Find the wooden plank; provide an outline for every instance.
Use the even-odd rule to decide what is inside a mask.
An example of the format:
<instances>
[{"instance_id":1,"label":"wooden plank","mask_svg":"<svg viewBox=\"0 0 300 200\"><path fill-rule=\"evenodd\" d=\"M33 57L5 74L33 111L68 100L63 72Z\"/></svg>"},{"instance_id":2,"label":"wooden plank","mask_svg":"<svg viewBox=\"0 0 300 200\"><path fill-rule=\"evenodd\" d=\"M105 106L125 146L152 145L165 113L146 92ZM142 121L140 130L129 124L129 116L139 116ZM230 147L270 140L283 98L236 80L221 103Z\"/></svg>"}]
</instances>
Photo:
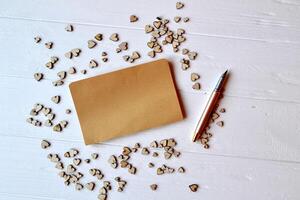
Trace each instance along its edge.
<instances>
[{"instance_id":1,"label":"wooden plank","mask_svg":"<svg viewBox=\"0 0 300 200\"><path fill-rule=\"evenodd\" d=\"M66 0L54 0L45 4L32 0L26 1L26 3L21 0L14 0L6 2L2 2L0 10L0 16L4 17L23 18L37 20L68 22L76 23L97 24L108 26L132 28L143 28L146 23L151 23L155 17L160 16L171 18L178 15L183 17L188 16L191 20L189 24L180 23L180 25L188 28L190 32L211 37L230 38L245 40L252 40L256 41L295 44L299 44L299 22L300 14L299 10L300 6L296 0L288 1L281 1L277 0L271 1L253 1L249 0L243 1L230 0L225 2L221 2L217 0L207 1L192 0L185 3L185 8L180 10L175 10L175 5L176 1L161 1L157 0L149 1L145 0L135 1L108 1L88 0L83 4L80 2L73 2L71 4ZM136 23L129 23L129 16L132 14L136 14L141 19ZM23 9L17 9L19 5ZM32 7L36 8L32 13Z\"/></svg>"},{"instance_id":2,"label":"wooden plank","mask_svg":"<svg viewBox=\"0 0 300 200\"><path fill-rule=\"evenodd\" d=\"M2 47L0 50L0 58L3 62L3 66L0 70L0 76L12 76L28 78L32 78L34 72L44 72L45 78L53 80L57 78L56 73L61 70L65 70L74 65L79 69L87 68L89 60L93 58L99 61L101 51L108 51L110 62L105 64L101 63L101 67L88 72L88 76L104 73L129 66L133 66L123 61L122 56L131 52L137 50L142 54L142 58L138 63L152 60L146 55L149 48L145 45L148 38L141 30L131 30L125 29L83 25L76 25L74 33L69 33L64 30L65 24L57 23L16 20L0 19L0 24L2 28L0 31L0 37L6 39L2 41ZM263 43L251 41L201 37L202 36L189 35L187 43L183 46L199 52L199 58L193 62L190 70L186 71L181 70L179 61L183 57L180 55L175 55L169 47L165 51L163 55L158 56L158 58L168 58L173 64L179 89L189 92L196 92L191 89L190 72L198 72L201 76L200 82L202 86L202 92L209 92L216 82L218 75L228 68L231 70L231 77L228 83L225 95L261 99L300 103L300 90L298 89L300 85L300 71L297 63L300 63L300 58L298 54L300 47L296 45L291 45L272 43ZM128 41L130 50L128 52L119 54L114 53L117 45L107 39L99 44L94 50L87 49L87 40L91 38L98 32L104 33L106 38L113 32L119 32L122 41ZM75 47L81 47L83 51L81 57L71 60L65 60L64 53ZM53 55L57 56L61 59L54 70L49 70L43 66ZM46 49L43 44L45 41L54 41L54 48L50 50ZM38 45L33 42L33 37L37 35L41 35L43 40L42 44ZM69 80L73 80L85 77L81 75ZM21 43L25 48L17 48ZM22 33L22 37L18 34L14 33Z\"/></svg>"},{"instance_id":3,"label":"wooden plank","mask_svg":"<svg viewBox=\"0 0 300 200\"><path fill-rule=\"evenodd\" d=\"M78 170L84 173L83 183L89 181L96 180L86 172L91 167L95 167L100 168L105 175L105 180L111 180L113 189L109 194L109 199L197 199L201 198L210 199L220 199L225 196L231 199L284 199L297 199L298 195L298 186L300 183L300 163L287 163L248 159L235 158L231 158L220 156L210 156L191 153L183 153L180 159L172 159L168 161L163 161L162 157L157 158L153 158L149 156L144 156L139 153L132 156L131 161L138 169L137 175L131 175L123 169L113 169L108 165L107 160L110 155L120 153L122 147L102 145L86 148L81 143L53 141L51 149L47 150L40 150L40 139L21 138L9 136L2 136L0 142L0 159L3 161L0 166L1 175L0 190L0 194L23 196L27 196L40 197L44 199L96 199L97 193L102 182L97 180L97 186L94 192L89 192L86 190L78 192L71 186L67 188L57 174L58 170L54 168L54 164L47 160L46 155L51 152L62 154L62 153L75 145L80 151L80 158L88 158L91 152L100 152L100 158L96 161L92 161L91 165L84 164L79 166ZM167 174L160 176L155 175L155 168L151 169L146 166L150 161L159 166L164 163L171 167L178 167L183 166L187 169L185 174ZM122 194L116 191L116 182L112 179L116 176L120 176L129 183ZM197 183L201 186L197 193L191 193L187 186L192 183ZM151 183L156 183L160 186L156 192L151 191L149 187ZM65 164L72 162L64 158L62 158Z\"/></svg>"},{"instance_id":4,"label":"wooden plank","mask_svg":"<svg viewBox=\"0 0 300 200\"><path fill-rule=\"evenodd\" d=\"M212 148L209 150L204 150L200 145L191 142L192 133L199 118L208 96L203 94L190 93L180 90L180 95L182 98L187 117L184 121L166 126L142 132L131 136L109 141L110 144L119 145L125 145L132 144L137 141L147 144L156 139L162 139L168 137L175 137L184 151L201 153L213 155L225 155L239 157L247 157L263 159L295 161L300 162L300 151L298 143L300 138L299 131L300 107L299 104L250 99L231 97L224 98L221 103L228 111L220 117L225 121L225 127L221 128L214 125L211 131L214 135L211 144ZM48 138L59 140L76 141L83 143L80 127L75 112L69 116L64 113L66 108L71 108L74 112L74 108L68 88L66 86L55 88L46 80L36 84L34 80L21 78L9 77L5 77L0 79L0 89L6 95L0 98L0 120L6 123L0 123L0 135L11 135L23 137ZM62 133L55 133L49 128L45 127L37 128L25 122L33 105L38 102L52 108L57 117L54 121L56 124L60 120L67 119L70 123L69 127ZM51 102L50 97L58 94L62 96L62 101L58 106ZM41 115L37 118L44 120L46 118ZM20 95L20 91L25 91L21 94Z\"/></svg>"}]
</instances>

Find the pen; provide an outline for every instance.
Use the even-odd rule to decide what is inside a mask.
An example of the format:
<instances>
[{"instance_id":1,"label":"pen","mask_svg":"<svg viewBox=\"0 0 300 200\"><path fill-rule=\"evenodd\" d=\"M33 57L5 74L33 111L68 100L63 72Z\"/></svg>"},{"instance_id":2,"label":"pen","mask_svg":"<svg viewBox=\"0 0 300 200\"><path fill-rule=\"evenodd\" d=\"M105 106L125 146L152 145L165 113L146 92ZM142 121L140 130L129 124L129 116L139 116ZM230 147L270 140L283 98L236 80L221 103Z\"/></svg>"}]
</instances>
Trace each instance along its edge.
<instances>
[{"instance_id":1,"label":"pen","mask_svg":"<svg viewBox=\"0 0 300 200\"><path fill-rule=\"evenodd\" d=\"M193 142L196 142L200 137L203 132L206 128L211 116L212 112L213 112L221 94L222 89L228 73L228 70L226 70L220 77L218 82L210 96L208 101L202 114L200 119L197 124L195 131L194 130Z\"/></svg>"}]
</instances>

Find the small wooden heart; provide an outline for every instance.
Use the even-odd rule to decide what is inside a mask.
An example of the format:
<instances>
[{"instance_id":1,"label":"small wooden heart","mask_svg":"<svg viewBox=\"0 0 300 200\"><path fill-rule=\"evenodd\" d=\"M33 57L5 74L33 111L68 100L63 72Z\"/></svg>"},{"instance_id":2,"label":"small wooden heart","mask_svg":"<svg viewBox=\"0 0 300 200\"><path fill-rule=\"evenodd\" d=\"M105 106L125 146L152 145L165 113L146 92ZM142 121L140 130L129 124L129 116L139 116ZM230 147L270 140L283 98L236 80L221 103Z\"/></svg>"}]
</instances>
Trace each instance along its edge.
<instances>
[{"instance_id":1,"label":"small wooden heart","mask_svg":"<svg viewBox=\"0 0 300 200\"><path fill-rule=\"evenodd\" d=\"M66 26L65 29L67 32L72 32L73 30L73 26L70 24Z\"/></svg>"},{"instance_id":2,"label":"small wooden heart","mask_svg":"<svg viewBox=\"0 0 300 200\"><path fill-rule=\"evenodd\" d=\"M50 112L51 114L51 109L49 108L44 107L42 110L43 113L46 117Z\"/></svg>"},{"instance_id":3,"label":"small wooden heart","mask_svg":"<svg viewBox=\"0 0 300 200\"><path fill-rule=\"evenodd\" d=\"M200 83L196 82L198 83L196 83L191 87L195 90L200 90L201 86L200 87Z\"/></svg>"},{"instance_id":4,"label":"small wooden heart","mask_svg":"<svg viewBox=\"0 0 300 200\"><path fill-rule=\"evenodd\" d=\"M96 34L94 38L98 41L101 41L103 39L103 35L101 33L97 33L99 34Z\"/></svg>"},{"instance_id":5,"label":"small wooden heart","mask_svg":"<svg viewBox=\"0 0 300 200\"><path fill-rule=\"evenodd\" d=\"M34 75L34 79L38 81L42 80L43 78L43 74L41 73L35 73Z\"/></svg>"},{"instance_id":6,"label":"small wooden heart","mask_svg":"<svg viewBox=\"0 0 300 200\"><path fill-rule=\"evenodd\" d=\"M61 79L65 79L67 75L67 72L65 71L61 71L57 73L57 76Z\"/></svg>"},{"instance_id":7,"label":"small wooden heart","mask_svg":"<svg viewBox=\"0 0 300 200\"><path fill-rule=\"evenodd\" d=\"M189 51L188 56L190 60L195 60L196 56L197 58L197 53L195 52L190 52Z\"/></svg>"},{"instance_id":8,"label":"small wooden heart","mask_svg":"<svg viewBox=\"0 0 300 200\"><path fill-rule=\"evenodd\" d=\"M59 97L61 96L57 95L52 97L51 96L51 100L55 103L58 104L59 103L61 98Z\"/></svg>"},{"instance_id":9,"label":"small wooden heart","mask_svg":"<svg viewBox=\"0 0 300 200\"><path fill-rule=\"evenodd\" d=\"M177 2L176 5L176 9L180 9L184 7L184 4L181 2Z\"/></svg>"},{"instance_id":10,"label":"small wooden heart","mask_svg":"<svg viewBox=\"0 0 300 200\"><path fill-rule=\"evenodd\" d=\"M113 33L110 37L110 41L111 40L115 42L119 40L119 37L117 33Z\"/></svg>"},{"instance_id":11,"label":"small wooden heart","mask_svg":"<svg viewBox=\"0 0 300 200\"><path fill-rule=\"evenodd\" d=\"M155 51L150 51L149 53L148 51L148 56L152 58L156 57L155 56Z\"/></svg>"},{"instance_id":12,"label":"small wooden heart","mask_svg":"<svg viewBox=\"0 0 300 200\"><path fill-rule=\"evenodd\" d=\"M141 57L140 56L138 52L136 51L135 50L132 54L131 58L133 59L137 59Z\"/></svg>"},{"instance_id":13,"label":"small wooden heart","mask_svg":"<svg viewBox=\"0 0 300 200\"><path fill-rule=\"evenodd\" d=\"M145 28L145 32L148 33L152 32L154 29L151 25L146 25Z\"/></svg>"},{"instance_id":14,"label":"small wooden heart","mask_svg":"<svg viewBox=\"0 0 300 200\"><path fill-rule=\"evenodd\" d=\"M154 27L158 29L159 29L162 23L161 21L154 21L153 24Z\"/></svg>"},{"instance_id":15,"label":"small wooden heart","mask_svg":"<svg viewBox=\"0 0 300 200\"><path fill-rule=\"evenodd\" d=\"M71 59L73 55L72 52L67 52L63 55L65 55L65 57Z\"/></svg>"},{"instance_id":16,"label":"small wooden heart","mask_svg":"<svg viewBox=\"0 0 300 200\"><path fill-rule=\"evenodd\" d=\"M94 190L95 187L95 183L93 182L88 182L90 183L86 183L85 188L86 188L91 191Z\"/></svg>"},{"instance_id":17,"label":"small wooden heart","mask_svg":"<svg viewBox=\"0 0 300 200\"><path fill-rule=\"evenodd\" d=\"M95 60L91 60L89 63L89 67L92 68L94 68L98 66L98 64Z\"/></svg>"},{"instance_id":18,"label":"small wooden heart","mask_svg":"<svg viewBox=\"0 0 300 200\"><path fill-rule=\"evenodd\" d=\"M51 49L53 46L53 42L49 42L45 43L46 48Z\"/></svg>"},{"instance_id":19,"label":"small wooden heart","mask_svg":"<svg viewBox=\"0 0 300 200\"><path fill-rule=\"evenodd\" d=\"M138 21L138 17L134 15L131 15L130 18L130 22L134 22Z\"/></svg>"},{"instance_id":20,"label":"small wooden heart","mask_svg":"<svg viewBox=\"0 0 300 200\"><path fill-rule=\"evenodd\" d=\"M90 48L90 49L95 47L97 44L94 40L88 40L88 48Z\"/></svg>"},{"instance_id":21,"label":"small wooden heart","mask_svg":"<svg viewBox=\"0 0 300 200\"><path fill-rule=\"evenodd\" d=\"M192 73L191 76L191 81L195 82L195 81L199 79L201 77L196 73Z\"/></svg>"},{"instance_id":22,"label":"small wooden heart","mask_svg":"<svg viewBox=\"0 0 300 200\"><path fill-rule=\"evenodd\" d=\"M73 163L76 167L77 166L81 163L81 159L79 158L75 158L73 159Z\"/></svg>"}]
</instances>

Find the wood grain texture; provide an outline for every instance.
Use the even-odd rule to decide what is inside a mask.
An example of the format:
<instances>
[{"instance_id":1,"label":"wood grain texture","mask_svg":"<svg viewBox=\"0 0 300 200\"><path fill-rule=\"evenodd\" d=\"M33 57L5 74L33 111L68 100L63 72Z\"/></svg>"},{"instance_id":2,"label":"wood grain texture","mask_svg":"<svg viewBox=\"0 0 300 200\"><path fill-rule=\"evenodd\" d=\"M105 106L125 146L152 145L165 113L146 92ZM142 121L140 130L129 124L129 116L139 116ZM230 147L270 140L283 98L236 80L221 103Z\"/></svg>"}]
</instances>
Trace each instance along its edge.
<instances>
[{"instance_id":1,"label":"wood grain texture","mask_svg":"<svg viewBox=\"0 0 300 200\"><path fill-rule=\"evenodd\" d=\"M55 0L42 2L34 0L11 0L0 2L0 58L1 62L0 71L0 160L0 200L35 199L96 199L96 192L76 192L73 187L65 188L54 167L46 158L47 151L40 150L40 140L46 138L54 144L50 151L61 153L72 147L80 148L83 159L96 151L100 153L100 160L90 165L100 167L110 180L118 174L128 181L128 186L122 194L115 191L109 195L110 199L222 199L280 199L297 200L300 196L298 188L300 177L300 68L300 0L271 0L261 1L243 0L213 1L191 0L185 3L185 9L175 10L175 0L162 1L154 0L108 1L88 0L83 2L79 1ZM167 126L142 132L138 134L109 141L98 145L84 146L78 121L67 85L72 81L132 66L122 60L122 55L127 53L115 54L116 44L107 39L111 33L119 32L121 40L129 42L129 53L137 49L143 57L137 63L150 61L146 44L149 36L144 34L144 25L150 23L159 15L171 19L177 15L190 17L191 22L176 24L171 22L170 26L175 29L182 26L187 32L187 40L182 46L198 52L199 56L189 71L183 72L180 68L179 61L182 56L174 54L170 48L164 48L164 53L156 58L167 58L172 63L177 85L188 117L184 121ZM107 158L113 153L119 153L123 145L133 145L136 141L146 146L154 139L161 139L173 136L179 143L178 147L182 154L181 159L173 159L165 163L175 167L184 166L188 173L171 176L157 177L145 164L151 160L157 164L163 164L162 159L154 159L137 155L133 159L139 170L135 177L121 170L113 171L107 164ZM211 143L211 149L205 150L200 145L191 142L191 136L208 96L219 75L228 67L232 72L220 105L228 110L220 118L225 121L225 128L212 126L213 137ZM53 108L59 119L69 119L70 125L62 134L55 134L47 127L35 128L25 122L31 108L37 101ZM57 72L75 65L78 70L88 68L89 59L100 60L100 51L106 51L109 55L109 63L102 63L98 69L88 71L86 76L79 74L69 77L65 86L55 88L50 84L56 77ZM87 48L87 40L99 32L107 38L91 50ZM191 89L190 72L200 73L201 92L197 92ZM64 59L64 53L73 48L82 48L82 53L80 57L70 60ZM60 60L52 71L43 66L51 56L58 56ZM189 193L187 185L193 182L200 183L199 193ZM46 79L38 83L32 78L34 72L43 72ZM54 105L50 100L51 96L58 94L62 96L62 104ZM148 186L156 181L159 185L159 190L153 193ZM129 17L133 13L141 19L136 23L129 23ZM72 23L76 31L69 33L63 29L69 23ZM49 50L44 47L43 42L54 41L54 48ZM43 38L42 44L34 44L33 37L39 35ZM71 107L72 115L65 115L64 110ZM88 166L84 165L79 169L86 172ZM86 173L85 181L93 179Z\"/></svg>"}]
</instances>

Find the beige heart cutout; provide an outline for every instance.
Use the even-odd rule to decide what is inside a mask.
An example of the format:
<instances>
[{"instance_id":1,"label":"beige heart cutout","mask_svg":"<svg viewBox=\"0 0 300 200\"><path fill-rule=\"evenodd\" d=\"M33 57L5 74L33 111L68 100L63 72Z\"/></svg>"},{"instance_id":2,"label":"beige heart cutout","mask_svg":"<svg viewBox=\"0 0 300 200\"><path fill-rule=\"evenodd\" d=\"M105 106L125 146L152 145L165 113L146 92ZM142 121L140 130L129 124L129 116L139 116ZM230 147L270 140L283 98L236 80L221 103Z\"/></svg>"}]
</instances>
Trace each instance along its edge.
<instances>
[{"instance_id":1,"label":"beige heart cutout","mask_svg":"<svg viewBox=\"0 0 300 200\"><path fill-rule=\"evenodd\" d=\"M89 63L89 67L92 68L94 68L98 66L98 64L95 60L91 60Z\"/></svg>"},{"instance_id":2,"label":"beige heart cutout","mask_svg":"<svg viewBox=\"0 0 300 200\"><path fill-rule=\"evenodd\" d=\"M95 47L97 44L94 40L88 40L88 48L90 48L90 49Z\"/></svg>"},{"instance_id":3,"label":"beige heart cutout","mask_svg":"<svg viewBox=\"0 0 300 200\"><path fill-rule=\"evenodd\" d=\"M35 73L34 75L34 79L38 81L42 80L43 78L43 74L41 73Z\"/></svg>"}]
</instances>

